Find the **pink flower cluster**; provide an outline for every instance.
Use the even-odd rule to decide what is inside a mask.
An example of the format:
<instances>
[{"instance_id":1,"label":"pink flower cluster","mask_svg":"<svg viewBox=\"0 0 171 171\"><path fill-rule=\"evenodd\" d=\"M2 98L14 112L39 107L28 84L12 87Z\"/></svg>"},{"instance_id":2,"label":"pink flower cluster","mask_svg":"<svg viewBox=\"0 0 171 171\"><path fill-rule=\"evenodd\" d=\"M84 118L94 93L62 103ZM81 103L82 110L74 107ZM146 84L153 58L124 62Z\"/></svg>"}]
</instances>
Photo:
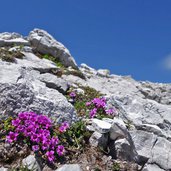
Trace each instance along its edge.
<instances>
[{"instance_id":1,"label":"pink flower cluster","mask_svg":"<svg viewBox=\"0 0 171 171\"><path fill-rule=\"evenodd\" d=\"M55 155L60 156L64 155L65 150L63 145L59 145L59 140L57 136L52 136L52 123L50 119L46 116L37 114L32 112L22 112L24 113L19 113L17 118L13 120L12 119L12 124L14 127L14 132L10 131L8 135L6 136L6 140L10 143L14 142L20 139L26 139L30 142L32 150L36 152L37 151L41 151L47 158L52 163L55 159ZM69 124L66 122L64 122L59 129L60 133L65 131L69 128Z\"/></svg>"},{"instance_id":2,"label":"pink flower cluster","mask_svg":"<svg viewBox=\"0 0 171 171\"><path fill-rule=\"evenodd\" d=\"M86 105L88 107L91 109L89 114L90 116L90 118L94 118L95 117L97 113L102 112L104 114L111 115L109 116L114 116L116 112L116 109L114 108L107 109L106 100L103 96L102 98L94 98L91 102L87 102Z\"/></svg>"}]
</instances>

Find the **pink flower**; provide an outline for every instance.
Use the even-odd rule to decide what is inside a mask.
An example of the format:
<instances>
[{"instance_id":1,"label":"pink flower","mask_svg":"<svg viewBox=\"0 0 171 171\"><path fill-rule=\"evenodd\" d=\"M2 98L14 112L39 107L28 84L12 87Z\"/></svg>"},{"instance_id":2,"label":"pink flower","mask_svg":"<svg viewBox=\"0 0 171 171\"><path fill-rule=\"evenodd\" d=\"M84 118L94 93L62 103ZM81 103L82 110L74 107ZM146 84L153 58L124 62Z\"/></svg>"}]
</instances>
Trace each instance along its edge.
<instances>
[{"instance_id":1,"label":"pink flower","mask_svg":"<svg viewBox=\"0 0 171 171\"><path fill-rule=\"evenodd\" d=\"M103 96L103 98L95 98L92 100L93 104L96 104L94 105L98 108L104 108L106 105L106 100Z\"/></svg>"},{"instance_id":2,"label":"pink flower","mask_svg":"<svg viewBox=\"0 0 171 171\"><path fill-rule=\"evenodd\" d=\"M32 148L33 151L35 152L39 150L39 146L37 145L33 145Z\"/></svg>"},{"instance_id":3,"label":"pink flower","mask_svg":"<svg viewBox=\"0 0 171 171\"><path fill-rule=\"evenodd\" d=\"M62 133L66 131L69 127L69 126L68 122L63 122L59 128L59 131Z\"/></svg>"},{"instance_id":4,"label":"pink flower","mask_svg":"<svg viewBox=\"0 0 171 171\"><path fill-rule=\"evenodd\" d=\"M97 112L97 108L95 108L91 110L90 113L90 118L94 118L94 116L95 116Z\"/></svg>"},{"instance_id":5,"label":"pink flower","mask_svg":"<svg viewBox=\"0 0 171 171\"><path fill-rule=\"evenodd\" d=\"M110 115L114 115L116 113L116 109L114 108L109 108L111 109L107 109L105 110L106 114Z\"/></svg>"},{"instance_id":6,"label":"pink flower","mask_svg":"<svg viewBox=\"0 0 171 171\"><path fill-rule=\"evenodd\" d=\"M11 131L10 131L7 137L7 141L10 143L12 143L12 142L17 140L18 135L19 134Z\"/></svg>"},{"instance_id":7,"label":"pink flower","mask_svg":"<svg viewBox=\"0 0 171 171\"><path fill-rule=\"evenodd\" d=\"M18 119L12 120L12 125L16 127L20 124L21 120L17 118Z\"/></svg>"},{"instance_id":8,"label":"pink flower","mask_svg":"<svg viewBox=\"0 0 171 171\"><path fill-rule=\"evenodd\" d=\"M39 140L38 134L34 133L31 135L31 141L39 143L40 139Z\"/></svg>"},{"instance_id":9,"label":"pink flower","mask_svg":"<svg viewBox=\"0 0 171 171\"><path fill-rule=\"evenodd\" d=\"M54 155L54 151L51 150L51 151L46 152L46 155L49 161L52 162L53 162L55 158Z\"/></svg>"},{"instance_id":10,"label":"pink flower","mask_svg":"<svg viewBox=\"0 0 171 171\"><path fill-rule=\"evenodd\" d=\"M75 98L76 97L76 93L74 92L72 92L68 95L72 98Z\"/></svg>"},{"instance_id":11,"label":"pink flower","mask_svg":"<svg viewBox=\"0 0 171 171\"><path fill-rule=\"evenodd\" d=\"M65 155L64 154L65 150L64 147L65 146L60 145L58 146L56 151L59 156Z\"/></svg>"},{"instance_id":12,"label":"pink flower","mask_svg":"<svg viewBox=\"0 0 171 171\"><path fill-rule=\"evenodd\" d=\"M86 102L86 106L90 106L91 104L91 102Z\"/></svg>"}]
</instances>

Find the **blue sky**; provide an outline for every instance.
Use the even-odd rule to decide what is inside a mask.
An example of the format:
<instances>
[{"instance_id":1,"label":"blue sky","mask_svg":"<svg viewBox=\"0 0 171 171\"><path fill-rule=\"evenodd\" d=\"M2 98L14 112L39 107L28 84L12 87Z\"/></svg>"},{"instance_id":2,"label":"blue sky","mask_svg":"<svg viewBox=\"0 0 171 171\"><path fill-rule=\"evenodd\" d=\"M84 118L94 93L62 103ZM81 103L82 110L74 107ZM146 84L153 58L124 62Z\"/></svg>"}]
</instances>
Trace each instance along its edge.
<instances>
[{"instance_id":1,"label":"blue sky","mask_svg":"<svg viewBox=\"0 0 171 171\"><path fill-rule=\"evenodd\" d=\"M21 0L7 0L1 1L0 20L0 32L8 31L9 32L18 32L26 36L29 32L35 28L40 28L47 31L66 46L74 57L78 64L85 63L94 68L108 68L113 74L124 75L130 75L137 80L147 80L155 82L167 82L171 83L171 1L169 0L81 0L31 0L27 1Z\"/></svg>"}]
</instances>

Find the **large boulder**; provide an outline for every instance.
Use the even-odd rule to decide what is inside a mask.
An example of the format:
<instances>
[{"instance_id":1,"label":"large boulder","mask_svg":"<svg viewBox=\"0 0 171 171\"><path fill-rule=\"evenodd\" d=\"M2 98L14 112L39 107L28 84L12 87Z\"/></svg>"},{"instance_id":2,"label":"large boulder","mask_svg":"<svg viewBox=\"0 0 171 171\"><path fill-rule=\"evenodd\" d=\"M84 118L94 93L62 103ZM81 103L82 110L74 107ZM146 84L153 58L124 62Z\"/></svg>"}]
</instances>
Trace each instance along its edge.
<instances>
[{"instance_id":1,"label":"large boulder","mask_svg":"<svg viewBox=\"0 0 171 171\"><path fill-rule=\"evenodd\" d=\"M0 81L1 79L0 86L0 114L1 112L0 119L8 116L17 114L22 111L33 111L39 114L44 114L49 116L58 122L62 120L66 120L71 123L76 117L76 113L73 106L67 101L66 97L57 90L52 88L47 87L46 84L39 79L41 76L40 72L29 67L23 67L17 64L0 62Z\"/></svg>"},{"instance_id":2,"label":"large boulder","mask_svg":"<svg viewBox=\"0 0 171 171\"><path fill-rule=\"evenodd\" d=\"M56 40L49 34L46 31L38 29L33 29L35 30L31 31L28 37L28 39L33 47L35 48L35 50L43 54L49 54L60 60L64 66L69 67L67 66L72 66L73 68L78 69L77 65L74 59L71 55L68 49L61 43Z\"/></svg>"}]
</instances>

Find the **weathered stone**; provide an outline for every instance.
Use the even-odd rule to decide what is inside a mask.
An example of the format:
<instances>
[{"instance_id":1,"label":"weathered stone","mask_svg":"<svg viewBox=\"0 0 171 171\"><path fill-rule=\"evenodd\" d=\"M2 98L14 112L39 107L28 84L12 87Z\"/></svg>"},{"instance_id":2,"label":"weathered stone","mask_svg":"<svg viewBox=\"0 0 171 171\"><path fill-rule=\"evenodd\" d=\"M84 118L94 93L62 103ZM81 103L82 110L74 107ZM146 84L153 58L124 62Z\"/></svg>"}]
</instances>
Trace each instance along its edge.
<instances>
[{"instance_id":1,"label":"weathered stone","mask_svg":"<svg viewBox=\"0 0 171 171\"><path fill-rule=\"evenodd\" d=\"M27 46L31 44L20 35L17 33L13 33L3 32L5 33L0 33L0 44L1 48L3 46L8 46L21 45L25 45Z\"/></svg>"},{"instance_id":2,"label":"weathered stone","mask_svg":"<svg viewBox=\"0 0 171 171\"><path fill-rule=\"evenodd\" d=\"M105 69L101 69L97 70L97 75L102 76L100 77L105 77L109 76L110 72L109 70Z\"/></svg>"},{"instance_id":3,"label":"weathered stone","mask_svg":"<svg viewBox=\"0 0 171 171\"><path fill-rule=\"evenodd\" d=\"M106 148L108 141L108 134L102 134L98 132L94 132L91 137L90 136L89 142L92 147L97 147L100 146L98 147Z\"/></svg>"},{"instance_id":4,"label":"weathered stone","mask_svg":"<svg viewBox=\"0 0 171 171\"><path fill-rule=\"evenodd\" d=\"M132 137L133 143L134 141L135 148L137 152L139 157L139 161L141 164L146 163L148 159L152 157L152 150L157 140L157 136L152 133L149 133L144 131L138 130L133 130L135 131L130 131Z\"/></svg>"},{"instance_id":5,"label":"weathered stone","mask_svg":"<svg viewBox=\"0 0 171 171\"><path fill-rule=\"evenodd\" d=\"M22 111L33 111L39 114L44 114L53 117L57 121L63 120L67 120L68 122L72 122L72 120L76 115L74 108L67 100L65 96L64 96L56 90L47 87L46 84L38 80L40 74L38 71L26 69L27 68L22 68L16 64L9 64L3 63L0 67L0 81L1 79L0 88L0 93L1 97L0 100L0 108L1 118L3 117L12 116Z\"/></svg>"},{"instance_id":6,"label":"weathered stone","mask_svg":"<svg viewBox=\"0 0 171 171\"><path fill-rule=\"evenodd\" d=\"M55 171L82 171L81 167L77 164L66 164L64 165Z\"/></svg>"},{"instance_id":7,"label":"weathered stone","mask_svg":"<svg viewBox=\"0 0 171 171\"><path fill-rule=\"evenodd\" d=\"M111 125L110 123L97 119L92 119L92 124L97 132L102 133L108 133L110 131Z\"/></svg>"},{"instance_id":8,"label":"weathered stone","mask_svg":"<svg viewBox=\"0 0 171 171\"><path fill-rule=\"evenodd\" d=\"M117 118L114 118L113 123L110 130L110 139L112 140L116 140L118 138L124 138L128 137L128 131L124 123L121 119Z\"/></svg>"},{"instance_id":9,"label":"weathered stone","mask_svg":"<svg viewBox=\"0 0 171 171\"><path fill-rule=\"evenodd\" d=\"M77 88L72 90L78 94L84 94L84 90L80 88Z\"/></svg>"},{"instance_id":10,"label":"weathered stone","mask_svg":"<svg viewBox=\"0 0 171 171\"><path fill-rule=\"evenodd\" d=\"M131 146L133 145L129 143L125 137L124 139L120 139L115 141L114 144L115 142L115 148L116 154L115 154L117 159L128 161L137 161L138 158L137 153L134 146Z\"/></svg>"},{"instance_id":11,"label":"weathered stone","mask_svg":"<svg viewBox=\"0 0 171 171\"><path fill-rule=\"evenodd\" d=\"M0 171L8 171L9 169L8 168L0 167Z\"/></svg>"},{"instance_id":12,"label":"weathered stone","mask_svg":"<svg viewBox=\"0 0 171 171\"><path fill-rule=\"evenodd\" d=\"M69 87L68 83L64 80L53 75L48 73L44 73L46 74L41 74L39 78L40 80L41 81L45 83L47 87L58 90L60 92L64 94L66 93L69 88Z\"/></svg>"},{"instance_id":13,"label":"weathered stone","mask_svg":"<svg viewBox=\"0 0 171 171\"><path fill-rule=\"evenodd\" d=\"M160 167L155 164L145 164L145 165L142 170L143 171L165 171L165 170L160 168Z\"/></svg>"},{"instance_id":14,"label":"weathered stone","mask_svg":"<svg viewBox=\"0 0 171 171\"><path fill-rule=\"evenodd\" d=\"M162 131L157 125L147 124L141 124L143 125L138 125L137 124L136 129L141 130L148 131L146 132L151 132L159 136L164 136L163 132Z\"/></svg>"},{"instance_id":15,"label":"weathered stone","mask_svg":"<svg viewBox=\"0 0 171 171\"><path fill-rule=\"evenodd\" d=\"M30 155L28 156L24 159L22 161L22 165L27 167L28 169L32 170L41 171L39 166L34 155Z\"/></svg>"},{"instance_id":16,"label":"weathered stone","mask_svg":"<svg viewBox=\"0 0 171 171\"><path fill-rule=\"evenodd\" d=\"M36 50L41 53L45 54L49 54L60 60L64 66L69 67L67 66L72 66L73 68L78 69L77 65L74 59L71 55L68 49L61 43L57 41L50 35L45 31L43 30L37 29L33 29L35 30L31 31L28 37L29 42L30 40L31 45L35 47L35 51Z\"/></svg>"},{"instance_id":17,"label":"weathered stone","mask_svg":"<svg viewBox=\"0 0 171 171\"><path fill-rule=\"evenodd\" d=\"M171 171L171 142L168 141L164 138L158 137L156 141L151 150L151 157L148 162L151 163L155 163L163 169L168 170L170 169Z\"/></svg>"}]
</instances>

